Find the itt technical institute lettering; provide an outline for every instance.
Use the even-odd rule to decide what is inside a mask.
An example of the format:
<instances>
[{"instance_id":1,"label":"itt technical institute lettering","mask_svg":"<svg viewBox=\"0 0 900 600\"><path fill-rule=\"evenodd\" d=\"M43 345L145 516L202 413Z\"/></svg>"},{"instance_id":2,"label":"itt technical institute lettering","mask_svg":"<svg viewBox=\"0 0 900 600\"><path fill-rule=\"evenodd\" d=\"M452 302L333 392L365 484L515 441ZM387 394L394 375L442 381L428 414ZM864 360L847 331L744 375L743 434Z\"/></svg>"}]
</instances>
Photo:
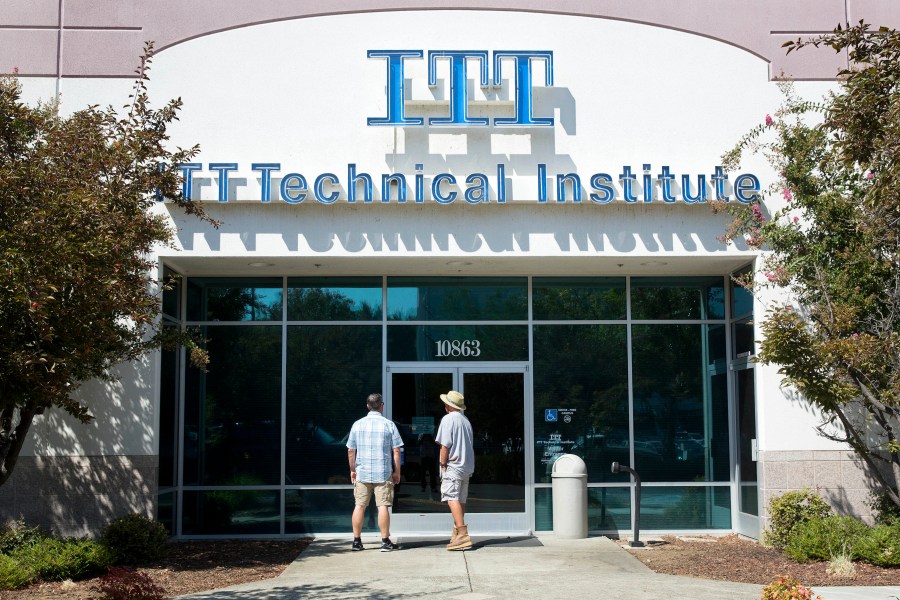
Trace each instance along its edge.
<instances>
[{"instance_id":1,"label":"itt technical institute lettering","mask_svg":"<svg viewBox=\"0 0 900 600\"><path fill-rule=\"evenodd\" d=\"M545 87L554 87L554 53L548 50L431 50L426 53L428 86L437 87L439 62L449 62L448 95L449 110L445 116L425 117L406 114L406 66L408 61L426 59L425 51L420 49L396 50L367 50L367 58L386 61L386 115L366 118L369 127L495 128L499 133L555 126L554 117L534 115L534 93L537 71ZM583 202L583 188L590 203L605 204L619 200L629 204L657 202L695 204L708 202L713 193L717 200L750 203L757 199L761 187L758 177L749 173L736 175L732 184L721 166L715 166L707 184L707 174L676 174L665 164L654 175L651 163L641 163L641 169L623 164L620 174L596 172L583 179L577 172L557 173L554 203ZM381 173L378 202L406 204L409 194L415 204L430 202L450 204L462 199L467 204L496 203L503 204L512 199L509 192L505 163L499 162L493 166L493 189L487 172L474 172L464 176L451 173L427 174L424 163L415 163L413 176L402 173ZM259 183L259 202L270 203L277 199L290 204L301 204L311 195L318 204L329 205L339 201L376 203L375 177L359 170L355 162L346 164L346 178L342 179L334 172L321 173L310 179L297 170L278 175L283 169L281 162L251 162L250 167ZM502 74L510 75L514 109L514 116L490 117L469 115L468 83L470 72L482 88L502 86ZM218 202L229 202L229 176L242 169L237 162L209 162L207 168L218 182ZM538 185L524 199L546 204L549 200L547 163L537 162L534 174ZM186 163L179 166L184 178L182 193L185 199L191 200L194 177L203 171L203 163ZM241 178L231 177L232 188L238 189L246 185Z\"/></svg>"}]
</instances>

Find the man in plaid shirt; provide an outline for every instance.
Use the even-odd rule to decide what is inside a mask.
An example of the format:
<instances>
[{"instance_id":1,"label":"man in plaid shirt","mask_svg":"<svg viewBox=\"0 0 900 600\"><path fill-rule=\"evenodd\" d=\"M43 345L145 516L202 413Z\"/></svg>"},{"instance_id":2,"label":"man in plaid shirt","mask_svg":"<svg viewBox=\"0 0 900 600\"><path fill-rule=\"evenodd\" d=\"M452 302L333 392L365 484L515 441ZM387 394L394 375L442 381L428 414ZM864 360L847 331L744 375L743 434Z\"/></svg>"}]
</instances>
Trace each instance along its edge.
<instances>
[{"instance_id":1,"label":"man in plaid shirt","mask_svg":"<svg viewBox=\"0 0 900 600\"><path fill-rule=\"evenodd\" d=\"M353 424L347 443L351 482L354 486L355 507L352 516L353 543L351 549L355 551L363 550L361 535L366 508L373 493L378 511L378 522L382 538L381 552L388 552L400 548L390 540L390 515L388 509L393 503L394 485L400 483L400 452L403 442L395 424L383 416L384 405L381 394L370 394L367 399L368 414Z\"/></svg>"}]
</instances>

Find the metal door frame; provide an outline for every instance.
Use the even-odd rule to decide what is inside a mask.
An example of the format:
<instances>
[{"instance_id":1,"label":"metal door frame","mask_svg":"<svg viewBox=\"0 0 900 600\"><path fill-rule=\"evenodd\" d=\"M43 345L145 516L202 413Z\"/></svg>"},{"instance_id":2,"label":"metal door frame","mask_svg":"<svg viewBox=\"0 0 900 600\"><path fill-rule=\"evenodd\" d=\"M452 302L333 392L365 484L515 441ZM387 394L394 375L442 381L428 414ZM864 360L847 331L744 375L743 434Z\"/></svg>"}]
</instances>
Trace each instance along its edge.
<instances>
[{"instance_id":1,"label":"metal door frame","mask_svg":"<svg viewBox=\"0 0 900 600\"><path fill-rule=\"evenodd\" d=\"M465 395L463 387L465 373L520 373L523 378L523 433L525 478L524 483L525 511L521 513L466 513L466 521L476 535L531 535L533 531L534 515L533 485L534 481L533 446L533 424L530 370L527 362L398 362L388 363L385 368L385 416L393 419L393 373L452 373L454 388ZM448 510L444 513L391 513L391 530L398 535L447 536L452 526L452 519Z\"/></svg>"}]
</instances>

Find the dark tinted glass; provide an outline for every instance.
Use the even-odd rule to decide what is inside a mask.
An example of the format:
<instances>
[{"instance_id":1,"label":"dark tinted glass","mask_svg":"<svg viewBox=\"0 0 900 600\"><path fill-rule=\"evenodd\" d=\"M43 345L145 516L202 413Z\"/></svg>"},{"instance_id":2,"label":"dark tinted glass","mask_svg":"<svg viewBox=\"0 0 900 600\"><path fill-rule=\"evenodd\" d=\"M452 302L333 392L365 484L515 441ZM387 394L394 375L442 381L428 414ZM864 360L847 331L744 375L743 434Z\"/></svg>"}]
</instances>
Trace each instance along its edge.
<instances>
[{"instance_id":1,"label":"dark tinted glass","mask_svg":"<svg viewBox=\"0 0 900 600\"><path fill-rule=\"evenodd\" d=\"M368 394L382 392L381 326L336 325L332 326L289 326L287 334L286 429L286 484L350 484L346 440L353 422L368 414L365 403Z\"/></svg>"},{"instance_id":2,"label":"dark tinted glass","mask_svg":"<svg viewBox=\"0 0 900 600\"><path fill-rule=\"evenodd\" d=\"M188 485L274 485L280 483L281 431L281 326L210 326L201 328L210 357L207 374L191 367L187 369L185 400L184 482Z\"/></svg>"},{"instance_id":3,"label":"dark tinted glass","mask_svg":"<svg viewBox=\"0 0 900 600\"><path fill-rule=\"evenodd\" d=\"M252 490L217 490L213 491L183 491L183 510L182 533L188 535L227 535L278 534L280 530L280 492L275 490L256 491Z\"/></svg>"},{"instance_id":4,"label":"dark tinted glass","mask_svg":"<svg viewBox=\"0 0 900 600\"><path fill-rule=\"evenodd\" d=\"M187 320L192 321L270 321L282 319L282 278L189 278L188 282L187 301Z\"/></svg>"},{"instance_id":5,"label":"dark tinted glass","mask_svg":"<svg viewBox=\"0 0 900 600\"><path fill-rule=\"evenodd\" d=\"M416 325L389 325L387 329L388 361L520 361L528 359L528 328L524 325L486 325L482 326L472 325L422 326Z\"/></svg>"},{"instance_id":6,"label":"dark tinted glass","mask_svg":"<svg viewBox=\"0 0 900 600\"><path fill-rule=\"evenodd\" d=\"M287 319L293 321L380 321L382 317L382 281L380 277L374 278L289 278L287 296Z\"/></svg>"},{"instance_id":7,"label":"dark tinted glass","mask_svg":"<svg viewBox=\"0 0 900 600\"><path fill-rule=\"evenodd\" d=\"M285 534L311 534L340 532L346 530L349 517L353 512L355 503L352 488L348 486L344 489L289 489L285 491ZM377 508L374 501L370 501L363 523L363 533L377 532ZM377 544L364 539L367 548L378 548Z\"/></svg>"},{"instance_id":8,"label":"dark tinted glass","mask_svg":"<svg viewBox=\"0 0 900 600\"><path fill-rule=\"evenodd\" d=\"M159 450L159 487L175 486L175 455L177 435L178 377L178 353L173 350L161 350L160 397Z\"/></svg>"},{"instance_id":9,"label":"dark tinted glass","mask_svg":"<svg viewBox=\"0 0 900 600\"><path fill-rule=\"evenodd\" d=\"M533 315L534 320L601 320L624 319L626 315L625 277L617 278L534 278L532 283Z\"/></svg>"},{"instance_id":10,"label":"dark tinted glass","mask_svg":"<svg viewBox=\"0 0 900 600\"><path fill-rule=\"evenodd\" d=\"M652 530L731 529L731 503L729 487L643 487L641 499L641 527Z\"/></svg>"},{"instance_id":11,"label":"dark tinted glass","mask_svg":"<svg viewBox=\"0 0 900 600\"><path fill-rule=\"evenodd\" d=\"M162 306L163 314L176 319L180 318L180 300L181 278L174 272L168 269L164 269L163 286L164 284Z\"/></svg>"},{"instance_id":12,"label":"dark tinted glass","mask_svg":"<svg viewBox=\"0 0 900 600\"><path fill-rule=\"evenodd\" d=\"M724 304L724 277L661 277L659 278L632 278L631 285L632 318L640 320L723 319L725 315Z\"/></svg>"},{"instance_id":13,"label":"dark tinted glass","mask_svg":"<svg viewBox=\"0 0 900 600\"><path fill-rule=\"evenodd\" d=\"M754 326L752 316L733 323L733 333L735 358L743 358L753 355L754 351Z\"/></svg>"},{"instance_id":14,"label":"dark tinted glass","mask_svg":"<svg viewBox=\"0 0 900 600\"><path fill-rule=\"evenodd\" d=\"M389 320L435 320L439 321L458 320L527 320L527 278L514 278L436 277L432 278L392 277L387 281L387 312Z\"/></svg>"},{"instance_id":15,"label":"dark tinted glass","mask_svg":"<svg viewBox=\"0 0 900 600\"><path fill-rule=\"evenodd\" d=\"M588 495L588 530L593 531L614 531L629 530L631 526L631 499L630 488L606 487L592 487L587 489ZM552 488L535 488L535 527L537 531L553 531L552 494Z\"/></svg>"},{"instance_id":16,"label":"dark tinted glass","mask_svg":"<svg viewBox=\"0 0 900 600\"><path fill-rule=\"evenodd\" d=\"M629 464L629 448L626 327L621 325L546 325L534 327L534 385L535 482L549 482L553 462L559 455L567 453L579 455L587 464L589 482L627 481L625 474L611 474L610 465L614 460Z\"/></svg>"},{"instance_id":17,"label":"dark tinted glass","mask_svg":"<svg viewBox=\"0 0 900 600\"><path fill-rule=\"evenodd\" d=\"M725 373L715 374L707 366L711 352L703 348L708 344L703 325L634 325L632 329L635 467L643 481L719 481L728 479L727 408L727 387Z\"/></svg>"},{"instance_id":18,"label":"dark tinted glass","mask_svg":"<svg viewBox=\"0 0 900 600\"><path fill-rule=\"evenodd\" d=\"M731 318L737 318L752 313L753 309L753 297L751 292L747 288L737 284L733 279L730 283L732 298L732 311ZM735 275L738 277L746 277L748 272L744 271Z\"/></svg>"}]
</instances>

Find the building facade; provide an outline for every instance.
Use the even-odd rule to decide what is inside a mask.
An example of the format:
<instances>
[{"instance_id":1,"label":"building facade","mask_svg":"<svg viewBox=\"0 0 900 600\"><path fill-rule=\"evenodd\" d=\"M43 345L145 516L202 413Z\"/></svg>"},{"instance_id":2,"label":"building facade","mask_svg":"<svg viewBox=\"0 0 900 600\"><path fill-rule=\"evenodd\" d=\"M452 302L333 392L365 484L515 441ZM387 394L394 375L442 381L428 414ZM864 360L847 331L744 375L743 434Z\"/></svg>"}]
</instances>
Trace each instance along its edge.
<instances>
[{"instance_id":1,"label":"building facade","mask_svg":"<svg viewBox=\"0 0 900 600\"><path fill-rule=\"evenodd\" d=\"M687 6L577 0L552 7L534 1L240 2L13 0L0 8L0 71L19 71L27 99L61 97L63 109L125 103L144 40L156 42L149 92L156 102L180 96L185 104L172 143L202 146L196 161L182 166L185 193L223 223L217 230L163 203L156 207L177 229L177 247L158 250L158 276L175 275L179 283L163 295L163 324L200 331L212 359L207 373L191 367L181 352L163 352L122 368L117 385L87 384L80 392L97 419L86 427L51 412L37 421L12 479L0 489L0 517L45 523L68 535L95 532L114 516L135 510L155 515L178 537L330 534L348 531L352 505L345 442L351 423L365 413L365 396L380 391L405 440L403 478L392 513L396 533L445 532L448 517L434 490L433 434L443 409L437 395L455 388L463 393L476 434L476 469L467 513L476 532L523 533L553 530L551 464L562 453L578 454L588 465L589 529L597 533L628 532L635 514L634 482L610 469L612 461L630 465L642 476L641 528L655 532L735 532L758 538L770 496L812 486L842 511L867 517L868 476L850 451L816 435L817 416L781 385L775 369L754 364L758 320L778 296L750 296L731 277L758 269L759 252L720 242L727 218L710 210L711 199L748 204L776 179L764 160L746 161L738 172L724 172L719 157L780 104L777 79L792 79L799 94L815 98L828 91L847 57L824 48L785 55L781 43L862 19L878 25L900 25L900 10L887 1L694 2ZM780 209L778 197L764 196L766 211Z\"/></svg>"}]
</instances>

